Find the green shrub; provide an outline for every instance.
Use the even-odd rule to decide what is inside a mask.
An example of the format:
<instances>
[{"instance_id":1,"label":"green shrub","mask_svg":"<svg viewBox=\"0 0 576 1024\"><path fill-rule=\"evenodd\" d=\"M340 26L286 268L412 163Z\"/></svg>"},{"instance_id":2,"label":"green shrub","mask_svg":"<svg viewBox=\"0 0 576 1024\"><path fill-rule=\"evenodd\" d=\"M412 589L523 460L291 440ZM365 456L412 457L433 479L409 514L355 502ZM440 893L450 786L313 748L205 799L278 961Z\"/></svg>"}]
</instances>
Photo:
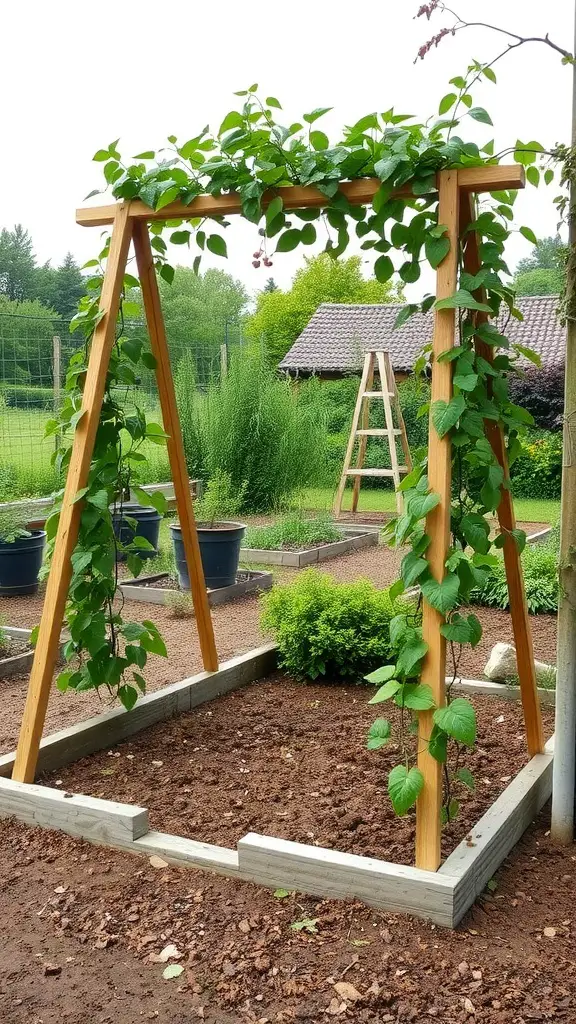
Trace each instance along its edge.
<instances>
[{"instance_id":1,"label":"green shrub","mask_svg":"<svg viewBox=\"0 0 576 1024\"><path fill-rule=\"evenodd\" d=\"M237 493L246 483L241 512L265 512L283 507L299 491L323 478L326 443L326 432L322 415L300 401L299 393L286 378L280 378L256 354L236 353L231 360L227 375L219 384L202 396L195 392L181 408L187 451L195 450L187 468L194 474L200 465L209 479L219 472L228 474Z\"/></svg>"},{"instance_id":2,"label":"green shrub","mask_svg":"<svg viewBox=\"0 0 576 1024\"><path fill-rule=\"evenodd\" d=\"M54 390L50 387L41 387L22 385L15 385L2 383L1 388L1 393L8 408L54 410Z\"/></svg>"},{"instance_id":3,"label":"green shrub","mask_svg":"<svg viewBox=\"0 0 576 1024\"><path fill-rule=\"evenodd\" d=\"M559 499L561 492L562 460L562 434L541 430L530 430L522 440L522 452L511 466L512 489L516 497L532 497L536 495L540 498Z\"/></svg>"},{"instance_id":4,"label":"green shrub","mask_svg":"<svg viewBox=\"0 0 576 1024\"><path fill-rule=\"evenodd\" d=\"M550 541L526 546L522 556L522 563L527 603L530 614L551 613L557 611L559 586L558 571L558 554L556 537L554 535ZM490 607L509 609L509 599L504 562L501 557L497 565L487 570L487 579L483 586L472 594L473 602Z\"/></svg>"},{"instance_id":5,"label":"green shrub","mask_svg":"<svg viewBox=\"0 0 576 1024\"><path fill-rule=\"evenodd\" d=\"M292 583L276 586L263 598L264 612L262 619L263 628L274 636L279 648L280 664L298 678L312 680L322 677L329 681L345 679L360 682L365 674L392 660L389 630L391 619L400 611L406 611L406 605L392 602L387 591L378 590L371 581L361 579L352 583L340 583L315 569L310 569L298 575Z\"/></svg>"},{"instance_id":6,"label":"green shrub","mask_svg":"<svg viewBox=\"0 0 576 1024\"><path fill-rule=\"evenodd\" d=\"M301 514L295 513L284 517L270 526L253 527L247 530L245 543L247 547L260 549L275 550L286 548L300 548L305 549L322 543L339 541L344 537L344 533L325 515L320 515L314 518L304 518Z\"/></svg>"}]
</instances>

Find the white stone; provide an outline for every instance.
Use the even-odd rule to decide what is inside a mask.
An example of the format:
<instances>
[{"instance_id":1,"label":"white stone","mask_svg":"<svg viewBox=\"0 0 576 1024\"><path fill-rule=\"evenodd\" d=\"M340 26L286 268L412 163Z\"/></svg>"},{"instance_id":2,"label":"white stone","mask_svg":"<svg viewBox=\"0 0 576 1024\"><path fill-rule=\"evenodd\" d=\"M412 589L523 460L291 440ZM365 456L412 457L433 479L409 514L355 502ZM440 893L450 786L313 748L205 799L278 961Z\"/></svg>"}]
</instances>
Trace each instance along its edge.
<instances>
[{"instance_id":1,"label":"white stone","mask_svg":"<svg viewBox=\"0 0 576 1024\"><path fill-rule=\"evenodd\" d=\"M494 681L504 681L518 674L515 648L509 644L499 642L493 648L484 669L484 674L487 679Z\"/></svg>"},{"instance_id":2,"label":"white stone","mask_svg":"<svg viewBox=\"0 0 576 1024\"><path fill-rule=\"evenodd\" d=\"M509 681L518 675L516 652L513 645L500 642L494 646L484 669L484 674L487 679L497 682L504 682ZM551 675L556 673L555 667L546 663L535 661L535 671L537 683L550 688Z\"/></svg>"}]
</instances>

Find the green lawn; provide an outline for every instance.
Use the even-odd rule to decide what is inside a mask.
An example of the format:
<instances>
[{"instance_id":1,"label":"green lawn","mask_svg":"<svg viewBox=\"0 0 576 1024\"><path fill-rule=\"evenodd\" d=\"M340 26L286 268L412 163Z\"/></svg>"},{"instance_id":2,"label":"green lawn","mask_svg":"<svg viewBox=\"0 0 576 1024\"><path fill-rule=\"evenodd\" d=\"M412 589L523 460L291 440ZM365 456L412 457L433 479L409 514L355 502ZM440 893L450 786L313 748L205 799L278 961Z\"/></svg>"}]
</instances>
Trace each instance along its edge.
<instances>
[{"instance_id":1,"label":"green lawn","mask_svg":"<svg viewBox=\"0 0 576 1024\"><path fill-rule=\"evenodd\" d=\"M560 511L560 502L555 500L518 498L514 501L517 521L522 522L556 523L559 519ZM386 490L378 490L365 488L360 492L359 513L367 511L394 513L395 508L394 492ZM333 504L334 492L328 488L313 488L306 491L302 503L304 507L317 510L330 510ZM349 511L351 502L352 488L348 488L345 494L343 509Z\"/></svg>"},{"instance_id":2,"label":"green lawn","mask_svg":"<svg viewBox=\"0 0 576 1024\"><path fill-rule=\"evenodd\" d=\"M26 410L9 408L0 411L0 502L25 497L39 497L49 495L58 487L57 476L50 462L55 442L54 437L44 438L45 424L51 417L50 412L37 409ZM166 448L147 442L142 449L148 460L141 474L143 483L162 482L171 479ZM160 421L159 410L149 414L149 419Z\"/></svg>"}]
</instances>

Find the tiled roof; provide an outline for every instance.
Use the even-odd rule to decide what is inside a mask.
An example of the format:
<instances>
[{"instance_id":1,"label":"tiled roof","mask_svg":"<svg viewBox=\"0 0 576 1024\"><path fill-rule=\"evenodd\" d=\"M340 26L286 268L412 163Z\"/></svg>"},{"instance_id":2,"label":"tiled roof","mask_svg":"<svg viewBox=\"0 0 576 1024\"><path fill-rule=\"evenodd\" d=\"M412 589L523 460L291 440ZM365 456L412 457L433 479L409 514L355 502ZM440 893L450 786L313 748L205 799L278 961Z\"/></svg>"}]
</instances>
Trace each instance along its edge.
<instances>
[{"instance_id":1,"label":"tiled roof","mask_svg":"<svg viewBox=\"0 0 576 1024\"><path fill-rule=\"evenodd\" d=\"M396 304L354 305L325 303L321 305L280 364L280 368L293 372L343 372L357 370L361 364L363 353L370 348L387 349L390 353L393 369L406 372L411 370L422 347L431 339L433 324L433 313L413 315L404 326L394 331L394 325L400 306ZM506 334L509 340L531 348L539 353L544 365L563 363L565 350L565 330L560 324L557 316L558 296L519 297L517 304L524 316L523 322L511 317L506 326ZM503 329L507 316L500 316L499 327Z\"/></svg>"}]
</instances>

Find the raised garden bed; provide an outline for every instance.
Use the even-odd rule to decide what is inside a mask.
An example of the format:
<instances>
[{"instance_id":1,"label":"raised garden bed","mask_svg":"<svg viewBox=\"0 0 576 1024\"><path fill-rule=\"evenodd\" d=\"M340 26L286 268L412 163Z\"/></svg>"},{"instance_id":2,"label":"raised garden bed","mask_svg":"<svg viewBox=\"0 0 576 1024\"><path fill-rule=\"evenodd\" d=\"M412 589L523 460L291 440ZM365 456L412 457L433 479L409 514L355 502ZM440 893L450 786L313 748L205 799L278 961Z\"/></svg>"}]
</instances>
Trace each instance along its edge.
<instances>
[{"instance_id":1,"label":"raised garden bed","mask_svg":"<svg viewBox=\"0 0 576 1024\"><path fill-rule=\"evenodd\" d=\"M30 641L32 631L30 629L2 626L2 632L7 638L6 646L0 651L0 679L26 674L30 669L34 655L34 651Z\"/></svg>"},{"instance_id":2,"label":"raised garden bed","mask_svg":"<svg viewBox=\"0 0 576 1024\"><path fill-rule=\"evenodd\" d=\"M552 747L525 763L520 714L514 705L479 701L483 743L473 756L482 770L478 790L457 828L464 831L445 833L453 849L437 873L381 859L382 854L407 858L412 819L399 820L388 814L383 793L386 760L378 756L371 762L359 741L367 710L363 689L308 687L267 679L276 662L273 644L225 662L215 674L203 673L144 697L130 713L117 709L45 738L40 747L39 771L57 771L58 787L22 784L0 777L0 816L14 816L26 823L52 828L108 845L276 888L293 889L320 897L356 898L387 911L410 913L450 927L458 923L551 793ZM80 764L67 775L60 769L102 749L107 753L88 762L97 775L96 797L68 793L65 780L90 782ZM192 715L181 714L259 679L265 681L238 696L243 712L254 702L248 730L228 703L217 703ZM141 779L137 806L105 799L106 792L122 793L117 782L130 775ZM165 794L159 824L174 822L197 838L151 830L145 801L151 804L153 816L159 814L156 793ZM146 734L137 744L113 750L114 745L176 715L176 721ZM491 715L506 724L502 742L485 734ZM336 735L327 705L336 700L347 702L337 710L342 723ZM0 757L0 775L10 776L15 754ZM199 769L215 803L195 791ZM235 843L237 848L206 842L206 835ZM349 849L326 848L318 842L347 842ZM272 835L243 830L265 827L276 822ZM213 723L223 722L225 726L215 737ZM309 841L278 837L283 832ZM284 715L278 715L278 701L283 701ZM475 825L473 817L487 807ZM180 788L174 800L174 779ZM214 758L211 776L207 761ZM274 723L267 722L274 708Z\"/></svg>"},{"instance_id":3,"label":"raised garden bed","mask_svg":"<svg viewBox=\"0 0 576 1024\"><path fill-rule=\"evenodd\" d=\"M307 550L291 550L255 548L240 548L240 561L250 564L268 564L281 565L294 568L300 568L340 556L349 552L378 545L379 539L379 530L370 528L366 529L344 527L340 527L341 531L345 535L344 539L315 546Z\"/></svg>"},{"instance_id":4,"label":"raised garden bed","mask_svg":"<svg viewBox=\"0 0 576 1024\"><path fill-rule=\"evenodd\" d=\"M177 577L167 573L161 573L124 581L119 585L125 598L153 604L169 605L176 599L185 595L190 596L190 592L182 590L179 586ZM235 585L214 589L208 588L208 600L212 607L246 595L270 589L273 579L271 572L257 571L238 571Z\"/></svg>"}]
</instances>

